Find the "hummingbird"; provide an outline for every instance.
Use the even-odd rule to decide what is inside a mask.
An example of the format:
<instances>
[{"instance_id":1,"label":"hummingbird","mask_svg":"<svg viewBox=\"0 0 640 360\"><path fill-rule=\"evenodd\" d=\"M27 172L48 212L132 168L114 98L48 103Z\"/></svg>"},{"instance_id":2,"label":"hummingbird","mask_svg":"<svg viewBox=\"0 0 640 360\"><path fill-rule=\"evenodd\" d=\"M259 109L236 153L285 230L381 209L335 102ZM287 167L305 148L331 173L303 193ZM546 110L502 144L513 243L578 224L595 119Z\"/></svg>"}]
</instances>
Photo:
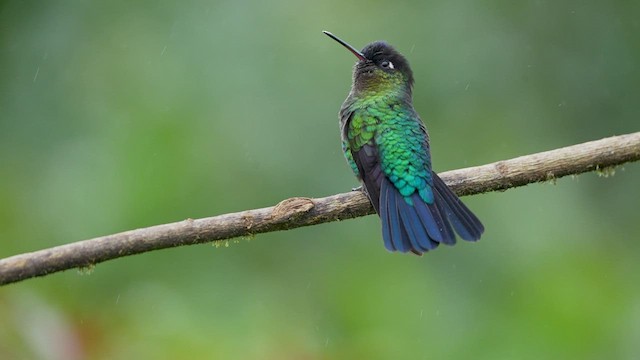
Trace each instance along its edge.
<instances>
[{"instance_id":1,"label":"hummingbird","mask_svg":"<svg viewBox=\"0 0 640 360\"><path fill-rule=\"evenodd\" d=\"M412 97L414 78L407 59L386 42L378 41L368 44L360 51L328 31L322 32L349 50L358 59L353 68L351 89L339 112L342 151L381 220L384 244L387 250L420 255L436 248L439 244L454 245L456 241L456 232L464 240L477 241L485 229L480 221L432 169L428 132L413 106Z\"/></svg>"}]
</instances>

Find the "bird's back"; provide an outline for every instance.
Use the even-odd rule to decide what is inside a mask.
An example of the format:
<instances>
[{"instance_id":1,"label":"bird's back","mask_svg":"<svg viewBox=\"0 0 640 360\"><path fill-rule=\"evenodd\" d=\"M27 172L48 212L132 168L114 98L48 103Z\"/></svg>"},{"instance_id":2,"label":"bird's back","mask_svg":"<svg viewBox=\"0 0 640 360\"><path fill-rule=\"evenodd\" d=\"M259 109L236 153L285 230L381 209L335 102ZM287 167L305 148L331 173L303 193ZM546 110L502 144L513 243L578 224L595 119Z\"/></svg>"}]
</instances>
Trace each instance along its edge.
<instances>
[{"instance_id":1,"label":"bird's back","mask_svg":"<svg viewBox=\"0 0 640 360\"><path fill-rule=\"evenodd\" d=\"M423 201L429 203L433 202L431 167L428 138L424 125L410 104L403 100L386 97L375 98L355 102L350 105L349 117L346 121L343 131L343 140L351 154L360 152L366 144L370 150L375 149L375 153L368 156L374 155L376 164L382 172L408 201L414 192L418 192ZM365 178L370 174L364 173L359 173L360 178Z\"/></svg>"}]
</instances>

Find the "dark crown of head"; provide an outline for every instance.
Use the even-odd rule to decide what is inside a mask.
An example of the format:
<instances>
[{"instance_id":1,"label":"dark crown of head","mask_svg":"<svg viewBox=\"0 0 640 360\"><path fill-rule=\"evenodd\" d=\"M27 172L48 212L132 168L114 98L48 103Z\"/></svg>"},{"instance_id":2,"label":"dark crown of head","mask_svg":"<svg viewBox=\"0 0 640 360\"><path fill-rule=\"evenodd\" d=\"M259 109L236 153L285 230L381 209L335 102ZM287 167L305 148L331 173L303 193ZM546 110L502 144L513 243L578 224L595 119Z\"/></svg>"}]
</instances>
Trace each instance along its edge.
<instances>
[{"instance_id":1,"label":"dark crown of head","mask_svg":"<svg viewBox=\"0 0 640 360\"><path fill-rule=\"evenodd\" d=\"M413 74L408 62L400 53L387 43L383 41L378 41L367 45L363 48L362 53L368 60L370 60L379 65L383 61L388 61L393 62L394 68L406 75L408 80L413 84Z\"/></svg>"}]
</instances>

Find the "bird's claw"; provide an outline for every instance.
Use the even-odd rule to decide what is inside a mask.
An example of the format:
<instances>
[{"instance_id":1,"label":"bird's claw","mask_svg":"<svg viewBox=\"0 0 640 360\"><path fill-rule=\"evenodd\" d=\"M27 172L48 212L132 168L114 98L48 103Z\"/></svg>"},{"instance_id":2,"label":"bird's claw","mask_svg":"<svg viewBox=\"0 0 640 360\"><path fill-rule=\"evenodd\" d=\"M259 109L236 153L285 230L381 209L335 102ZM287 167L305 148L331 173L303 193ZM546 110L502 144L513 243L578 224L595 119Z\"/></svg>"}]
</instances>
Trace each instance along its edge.
<instances>
[{"instance_id":1,"label":"bird's claw","mask_svg":"<svg viewBox=\"0 0 640 360\"><path fill-rule=\"evenodd\" d=\"M363 188L363 186L361 185L357 187L351 189L351 191L362 191L360 192L364 191Z\"/></svg>"}]
</instances>

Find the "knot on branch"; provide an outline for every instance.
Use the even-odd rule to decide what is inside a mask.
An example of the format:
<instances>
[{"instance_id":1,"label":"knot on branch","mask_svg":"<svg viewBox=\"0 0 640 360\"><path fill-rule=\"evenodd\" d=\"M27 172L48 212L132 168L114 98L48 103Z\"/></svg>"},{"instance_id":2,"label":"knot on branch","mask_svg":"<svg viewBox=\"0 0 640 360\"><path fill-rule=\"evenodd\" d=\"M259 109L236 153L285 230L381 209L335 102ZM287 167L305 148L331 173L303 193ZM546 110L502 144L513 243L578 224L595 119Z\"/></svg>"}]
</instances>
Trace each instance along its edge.
<instances>
[{"instance_id":1,"label":"knot on branch","mask_svg":"<svg viewBox=\"0 0 640 360\"><path fill-rule=\"evenodd\" d=\"M310 198L302 197L294 197L282 201L275 206L271 214L271 219L276 222L281 221L289 221L300 217L307 213L316 206Z\"/></svg>"}]
</instances>

